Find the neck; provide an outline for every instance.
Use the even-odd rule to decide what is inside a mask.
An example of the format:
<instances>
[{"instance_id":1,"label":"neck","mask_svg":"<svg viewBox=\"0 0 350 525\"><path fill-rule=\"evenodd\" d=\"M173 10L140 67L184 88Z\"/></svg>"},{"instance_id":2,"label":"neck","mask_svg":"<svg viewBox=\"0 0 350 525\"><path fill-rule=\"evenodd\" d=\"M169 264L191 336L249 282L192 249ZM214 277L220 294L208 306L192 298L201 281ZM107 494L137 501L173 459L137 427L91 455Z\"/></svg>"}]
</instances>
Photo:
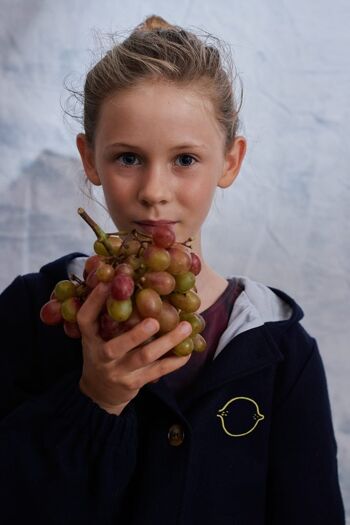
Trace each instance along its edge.
<instances>
[{"instance_id":1,"label":"neck","mask_svg":"<svg viewBox=\"0 0 350 525\"><path fill-rule=\"evenodd\" d=\"M201 305L198 311L199 313L210 307L219 297L223 292L227 286L227 280L211 268L204 260L201 247L200 234L192 244L193 251L200 257L202 264L201 272L196 277L196 282L197 292L201 300Z\"/></svg>"}]
</instances>

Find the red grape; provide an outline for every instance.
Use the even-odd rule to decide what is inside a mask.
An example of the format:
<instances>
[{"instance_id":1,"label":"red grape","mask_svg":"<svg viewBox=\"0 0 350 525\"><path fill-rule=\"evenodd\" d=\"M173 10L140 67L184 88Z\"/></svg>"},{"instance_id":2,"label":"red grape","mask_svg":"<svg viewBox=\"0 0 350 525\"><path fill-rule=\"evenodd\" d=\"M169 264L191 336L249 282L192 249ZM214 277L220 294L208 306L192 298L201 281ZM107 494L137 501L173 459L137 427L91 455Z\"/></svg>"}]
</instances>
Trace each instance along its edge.
<instances>
[{"instance_id":1,"label":"red grape","mask_svg":"<svg viewBox=\"0 0 350 525\"><path fill-rule=\"evenodd\" d=\"M173 244L175 241L175 235L174 231L170 228L168 226L164 225L165 226L160 226L156 227L154 231L153 230L152 238L155 245L162 248L170 248Z\"/></svg>"},{"instance_id":2,"label":"red grape","mask_svg":"<svg viewBox=\"0 0 350 525\"><path fill-rule=\"evenodd\" d=\"M175 288L175 278L169 273L165 271L158 272L146 272L140 279L140 284L146 288L151 288L155 290L160 295L167 295L171 293Z\"/></svg>"},{"instance_id":3,"label":"red grape","mask_svg":"<svg viewBox=\"0 0 350 525\"><path fill-rule=\"evenodd\" d=\"M128 275L122 273L115 275L112 281L111 286L111 295L113 299L118 300L125 300L131 297L133 293L134 289L134 282L132 278Z\"/></svg>"},{"instance_id":4,"label":"red grape","mask_svg":"<svg viewBox=\"0 0 350 525\"><path fill-rule=\"evenodd\" d=\"M174 275L183 273L188 272L192 264L192 260L189 254L182 250L176 247L169 248L170 263L167 269L168 272Z\"/></svg>"},{"instance_id":5,"label":"red grape","mask_svg":"<svg viewBox=\"0 0 350 525\"><path fill-rule=\"evenodd\" d=\"M40 317L43 322L48 325L56 325L62 323L63 319L61 312L61 303L57 299L53 299L43 305L40 311Z\"/></svg>"},{"instance_id":6,"label":"red grape","mask_svg":"<svg viewBox=\"0 0 350 525\"><path fill-rule=\"evenodd\" d=\"M81 333L78 324L76 323L64 321L63 326L65 334L71 338L75 338L76 339L81 338Z\"/></svg>"},{"instance_id":7,"label":"red grape","mask_svg":"<svg viewBox=\"0 0 350 525\"><path fill-rule=\"evenodd\" d=\"M190 270L195 276L199 274L201 270L201 261L199 257L195 253L191 252L191 256L192 262L190 269Z\"/></svg>"}]
</instances>

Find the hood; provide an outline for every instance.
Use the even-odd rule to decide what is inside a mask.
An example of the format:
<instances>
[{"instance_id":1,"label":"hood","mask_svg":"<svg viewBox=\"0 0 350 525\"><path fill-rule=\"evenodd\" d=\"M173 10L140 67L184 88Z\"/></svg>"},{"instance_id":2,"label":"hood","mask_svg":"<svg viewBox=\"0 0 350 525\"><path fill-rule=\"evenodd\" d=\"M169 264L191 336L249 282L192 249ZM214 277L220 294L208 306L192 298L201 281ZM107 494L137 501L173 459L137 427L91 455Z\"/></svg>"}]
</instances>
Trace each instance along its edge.
<instances>
[{"instance_id":1,"label":"hood","mask_svg":"<svg viewBox=\"0 0 350 525\"><path fill-rule=\"evenodd\" d=\"M270 323L277 323L282 331L284 331L303 317L303 312L299 305L290 297L280 290L269 287L261 283L244 276L231 276L230 278L236 279L243 289L235 301L227 327L220 339L215 353L214 358L218 356L225 346L234 338L240 334L251 329Z\"/></svg>"}]
</instances>

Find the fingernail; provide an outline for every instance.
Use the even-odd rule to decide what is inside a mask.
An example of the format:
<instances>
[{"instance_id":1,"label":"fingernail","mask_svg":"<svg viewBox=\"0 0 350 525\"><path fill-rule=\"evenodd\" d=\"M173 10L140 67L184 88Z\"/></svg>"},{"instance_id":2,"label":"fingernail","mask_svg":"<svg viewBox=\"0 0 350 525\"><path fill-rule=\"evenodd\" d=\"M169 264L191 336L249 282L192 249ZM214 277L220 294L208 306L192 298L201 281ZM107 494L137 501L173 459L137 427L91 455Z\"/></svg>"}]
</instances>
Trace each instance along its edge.
<instances>
[{"instance_id":1,"label":"fingernail","mask_svg":"<svg viewBox=\"0 0 350 525\"><path fill-rule=\"evenodd\" d=\"M150 333L154 333L157 327L157 324L155 320L151 319L146 319L148 320L144 321L144 327L146 331L146 332Z\"/></svg>"},{"instance_id":2,"label":"fingernail","mask_svg":"<svg viewBox=\"0 0 350 525\"><path fill-rule=\"evenodd\" d=\"M180 329L181 333L186 334L187 334L191 333L192 329L192 327L189 322L183 321L185 322L180 323Z\"/></svg>"}]
</instances>

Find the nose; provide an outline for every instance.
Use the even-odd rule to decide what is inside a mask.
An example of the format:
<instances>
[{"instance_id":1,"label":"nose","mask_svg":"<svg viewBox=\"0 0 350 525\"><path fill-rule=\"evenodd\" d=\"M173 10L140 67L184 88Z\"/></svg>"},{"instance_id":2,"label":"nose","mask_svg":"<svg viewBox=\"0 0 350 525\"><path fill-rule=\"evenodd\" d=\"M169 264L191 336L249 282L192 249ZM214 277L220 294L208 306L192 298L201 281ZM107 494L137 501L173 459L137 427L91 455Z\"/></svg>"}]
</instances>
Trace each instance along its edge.
<instances>
[{"instance_id":1,"label":"nose","mask_svg":"<svg viewBox=\"0 0 350 525\"><path fill-rule=\"evenodd\" d=\"M144 171L138 195L139 200L143 206L149 207L161 204L164 205L170 201L172 192L171 187L170 175L164 166L158 165L153 165L148 167L148 169Z\"/></svg>"}]
</instances>

